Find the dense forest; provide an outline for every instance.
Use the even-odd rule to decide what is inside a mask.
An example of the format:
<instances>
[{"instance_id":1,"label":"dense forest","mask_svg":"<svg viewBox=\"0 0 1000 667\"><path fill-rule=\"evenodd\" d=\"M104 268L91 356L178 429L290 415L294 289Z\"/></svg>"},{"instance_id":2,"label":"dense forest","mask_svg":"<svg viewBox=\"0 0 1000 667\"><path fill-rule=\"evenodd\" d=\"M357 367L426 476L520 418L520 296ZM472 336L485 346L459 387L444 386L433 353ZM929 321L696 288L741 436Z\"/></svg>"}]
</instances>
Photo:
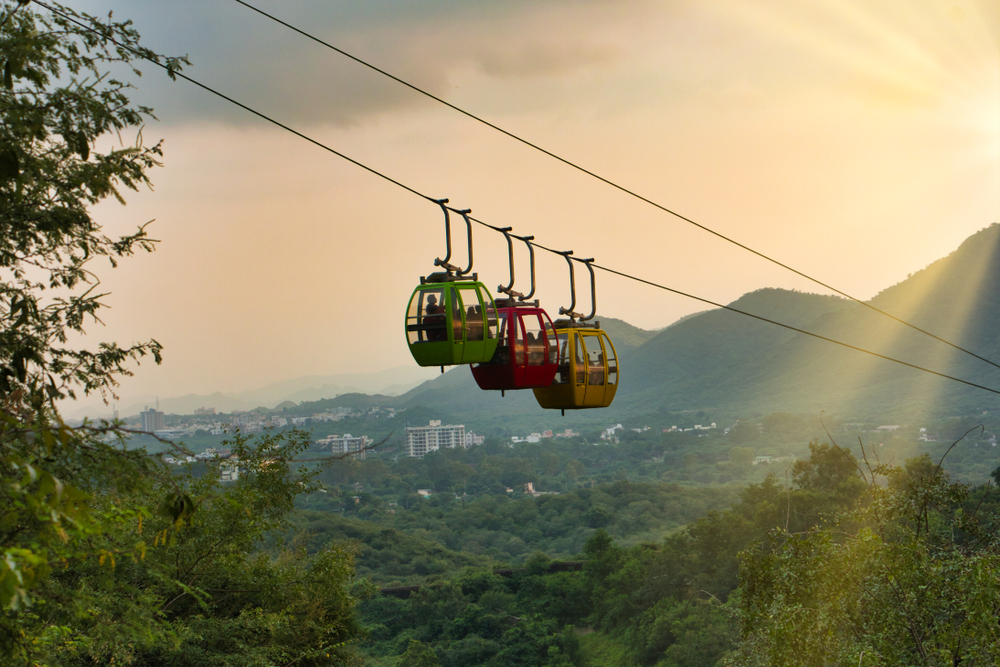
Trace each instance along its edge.
<instances>
[{"instance_id":1,"label":"dense forest","mask_svg":"<svg viewBox=\"0 0 1000 667\"><path fill-rule=\"evenodd\" d=\"M615 443L588 444L581 439L509 446L495 439L467 450L446 450L418 459L373 457L335 462L319 475L325 487L299 499L293 529L309 550L344 541L357 545L357 575L371 587L357 614L369 634L359 648L372 664L521 665L715 665L748 658L763 626L746 624L746 575L765 558L776 559L791 539L838 534L845 520L854 535L874 521L842 518L886 503L905 504L907 494L939 493L948 500L935 508L930 532L918 538L938 540L965 511L990 525L1000 497L985 485L950 483L946 465L955 454L962 474L978 474L996 463L996 451L984 428L965 434L963 418L937 422L936 433L963 439L958 443L906 441L906 430L852 451L827 441L803 442L804 453L772 464L753 464L753 452L809 434L811 420L782 414L734 429L717 441L688 433L627 432ZM978 555L992 555L990 539L976 547ZM525 493L528 481L537 489L560 489L549 493ZM683 482L665 481L690 468ZM852 433L853 426L839 424L836 434ZM914 453L902 465L896 455Z\"/></svg>"},{"instance_id":2,"label":"dense forest","mask_svg":"<svg viewBox=\"0 0 1000 667\"><path fill-rule=\"evenodd\" d=\"M386 438L359 460L348 456L318 466L313 491L299 495L281 539L269 538L269 543L295 544L312 554L334 545L349 545L354 554L356 615L365 636L355 646L359 658L372 665L658 665L801 664L794 653L776 659L782 642L766 635L756 598L780 584L780 568L802 566L784 550L804 538L847 549L843 535L857 536L888 518L870 515L879 504L906 505L930 493L944 498L927 519L930 530L910 536L925 546L952 533L965 512L990 526L1000 497L984 484L997 466L995 418L985 415L929 420L924 427L849 423L840 418L777 413L738 420L724 429L672 430L632 427L518 444L491 435L481 446L432 452L421 459L407 458L393 435L395 420L375 413L338 422L339 430L367 431ZM867 643L846 643L835 650L878 655ZM763 571L771 578L762 589L750 591L746 584ZM992 558L991 536L976 546L975 557ZM912 519L896 515L891 533L912 524ZM683 417L692 422L710 417L702 412ZM207 464L192 464L192 474L204 474ZM326 453L314 442L306 456ZM953 552L967 548L961 540L952 543ZM318 425L315 431L325 436L331 425Z\"/></svg>"},{"instance_id":3,"label":"dense forest","mask_svg":"<svg viewBox=\"0 0 1000 667\"><path fill-rule=\"evenodd\" d=\"M790 604L779 591L784 570L821 579L813 554L799 553L799 542L811 540L834 553L822 567L853 569L839 550L875 550L874 538L884 550L902 549L901 538L925 550L924 559L905 563L906 586L946 588L948 571L922 568L942 557L961 569L981 558L980 568L995 560L994 520L1000 496L989 487L952 484L925 453L902 466L869 465L836 445L811 443L809 457L794 462L787 481L772 473L707 506L705 488L621 481L556 496L509 498L487 496L465 504L424 498L386 523L372 510L335 518L314 510L300 511L295 527L307 531L310 548L346 539L359 542L358 573L373 586L357 612L369 635L360 648L371 664L510 665L654 665L787 664L822 664L823 651L835 649L855 658L867 650L876 664L902 664L876 655L907 655L895 642L905 639L915 653L905 625L880 637L851 639L852 623L880 623L873 610L855 609L836 627L837 641L815 637L817 662L803 662L781 642L783 629L769 627L764 605ZM940 656L984 655L982 647L951 645L938 637L937 619L907 619L920 626L921 645L937 642ZM685 525L638 532L636 517L669 499ZM489 540L490 535L516 538L532 548L510 550ZM969 573L969 586L988 597L995 574L980 582ZM958 634L964 613L957 607L951 614ZM837 601L816 597L809 604L827 603L838 613ZM566 532L579 534L572 543L562 539ZM877 562L884 556L876 551L867 557ZM807 624L796 632L819 632ZM790 607L782 610L798 624ZM914 603L900 611L914 614ZM820 580L813 586L837 586Z\"/></svg>"}]
</instances>

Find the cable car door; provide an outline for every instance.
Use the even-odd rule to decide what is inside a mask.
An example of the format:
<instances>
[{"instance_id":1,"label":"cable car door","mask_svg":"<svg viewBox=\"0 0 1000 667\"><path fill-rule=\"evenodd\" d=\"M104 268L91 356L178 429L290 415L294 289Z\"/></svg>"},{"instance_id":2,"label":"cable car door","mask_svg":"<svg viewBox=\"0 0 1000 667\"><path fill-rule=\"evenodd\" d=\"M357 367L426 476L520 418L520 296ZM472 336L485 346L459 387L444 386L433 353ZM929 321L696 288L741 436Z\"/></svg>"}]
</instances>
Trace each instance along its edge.
<instances>
[{"instance_id":1,"label":"cable car door","mask_svg":"<svg viewBox=\"0 0 1000 667\"><path fill-rule=\"evenodd\" d=\"M545 386L551 382L551 375L549 369L544 366L547 362L546 333L546 328L541 315L537 312L529 312L520 316L523 326L522 330L525 350L523 386Z\"/></svg>"},{"instance_id":2,"label":"cable car door","mask_svg":"<svg viewBox=\"0 0 1000 667\"><path fill-rule=\"evenodd\" d=\"M456 329L456 344L461 334L463 348L461 357L457 356L464 363L479 363L490 360L492 353L487 354L487 342L495 339L495 320L488 324L486 318L480 292L475 285L458 285L458 292L460 299L456 301L456 322L461 322L460 330Z\"/></svg>"},{"instance_id":3,"label":"cable car door","mask_svg":"<svg viewBox=\"0 0 1000 667\"><path fill-rule=\"evenodd\" d=\"M585 365L585 387L584 406L603 406L607 382L605 358L605 352L600 334L596 332L579 332L583 350L583 358Z\"/></svg>"},{"instance_id":4,"label":"cable car door","mask_svg":"<svg viewBox=\"0 0 1000 667\"><path fill-rule=\"evenodd\" d=\"M573 402L576 407L586 407L586 394L588 378L587 353L586 347L584 343L584 338L579 331L573 330L571 336L573 350L571 350L573 366L573 377L571 378L573 385Z\"/></svg>"}]
</instances>

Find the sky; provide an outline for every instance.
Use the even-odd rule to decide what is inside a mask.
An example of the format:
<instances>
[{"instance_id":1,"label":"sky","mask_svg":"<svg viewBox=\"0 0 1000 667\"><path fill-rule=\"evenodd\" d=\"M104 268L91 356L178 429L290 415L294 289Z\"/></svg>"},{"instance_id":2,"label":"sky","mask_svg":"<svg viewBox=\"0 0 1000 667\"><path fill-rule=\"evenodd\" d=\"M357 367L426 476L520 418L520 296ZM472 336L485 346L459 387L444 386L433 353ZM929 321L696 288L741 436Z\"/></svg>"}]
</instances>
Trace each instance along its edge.
<instances>
[{"instance_id":1,"label":"sky","mask_svg":"<svg viewBox=\"0 0 1000 667\"><path fill-rule=\"evenodd\" d=\"M857 297L867 299L955 249L964 238L1000 219L1000 4L992 0L910 2L903 0L523 0L331 1L253 0L253 5L609 180ZM94 216L113 234L148 222L158 250L97 272L109 307L85 342L157 340L164 345L164 364L143 363L118 391L124 404L139 396L242 391L297 376L369 372L410 364L402 321L411 290L444 253L444 217L435 205L183 81L171 82L151 65L135 83L134 101L154 107L158 120L142 129L146 140L164 139L164 166L151 173L155 188L95 207ZM71 6L90 13L131 19L148 47L192 60L185 74L424 194L445 198L482 220L636 276L725 304L764 286L823 293L822 288L525 146L283 27L232 0L77 0ZM648 329L664 327L705 304L598 272L597 312ZM475 271L490 288L509 281L504 237L481 227L475 230ZM562 257L538 254L537 296L551 312L569 303L568 272ZM515 290L528 291L527 252L518 247ZM583 271L577 310L590 311ZM464 238L455 236L456 260L464 262Z\"/></svg>"}]
</instances>

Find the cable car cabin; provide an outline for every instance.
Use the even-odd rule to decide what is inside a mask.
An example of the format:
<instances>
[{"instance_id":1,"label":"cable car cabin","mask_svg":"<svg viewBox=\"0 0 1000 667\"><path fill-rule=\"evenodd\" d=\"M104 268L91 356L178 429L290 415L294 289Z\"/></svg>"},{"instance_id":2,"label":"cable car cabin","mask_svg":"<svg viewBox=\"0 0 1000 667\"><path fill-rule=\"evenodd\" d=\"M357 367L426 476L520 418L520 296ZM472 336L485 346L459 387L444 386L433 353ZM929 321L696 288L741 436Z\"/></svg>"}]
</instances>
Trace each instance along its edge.
<instances>
[{"instance_id":1,"label":"cable car cabin","mask_svg":"<svg viewBox=\"0 0 1000 667\"><path fill-rule=\"evenodd\" d=\"M496 302L499 327L498 345L492 360L471 366L472 373L479 387L485 390L512 390L550 386L557 371L558 341L554 327L549 317L536 301L531 304L519 304L512 299L503 299Z\"/></svg>"},{"instance_id":2,"label":"cable car cabin","mask_svg":"<svg viewBox=\"0 0 1000 667\"><path fill-rule=\"evenodd\" d=\"M606 333L599 328L599 324L590 324L561 320L556 322L555 327L559 343L557 372L551 386L533 389L537 401L542 408L567 410L606 407L611 405L617 389L619 370L615 349Z\"/></svg>"},{"instance_id":3,"label":"cable car cabin","mask_svg":"<svg viewBox=\"0 0 1000 667\"><path fill-rule=\"evenodd\" d=\"M421 283L412 294L407 311L406 330L409 349L416 362L421 366L442 366L485 362L492 358L497 348L497 322L494 302L486 286L475 280L442 273L436 273L421 279Z\"/></svg>"}]
</instances>

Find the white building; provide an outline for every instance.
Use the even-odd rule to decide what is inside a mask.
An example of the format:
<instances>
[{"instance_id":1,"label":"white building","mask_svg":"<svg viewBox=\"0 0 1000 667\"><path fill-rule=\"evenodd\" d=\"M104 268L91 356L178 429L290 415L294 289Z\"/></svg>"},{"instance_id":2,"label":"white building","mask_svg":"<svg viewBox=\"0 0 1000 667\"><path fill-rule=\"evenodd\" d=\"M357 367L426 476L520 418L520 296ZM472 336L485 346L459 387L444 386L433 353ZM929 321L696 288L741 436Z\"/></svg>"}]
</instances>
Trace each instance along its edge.
<instances>
[{"instance_id":1,"label":"white building","mask_svg":"<svg viewBox=\"0 0 1000 667\"><path fill-rule=\"evenodd\" d=\"M366 448L371 445L372 440L366 436L355 437L350 434L346 434L342 436L332 435L315 441L321 445L330 447L331 453L335 455L342 454L351 454L351 458L364 461L366 453Z\"/></svg>"},{"instance_id":2,"label":"white building","mask_svg":"<svg viewBox=\"0 0 1000 667\"><path fill-rule=\"evenodd\" d=\"M180 428L168 429L162 428L153 431L153 433L156 437L169 440L180 440L193 434L188 429Z\"/></svg>"},{"instance_id":3,"label":"white building","mask_svg":"<svg viewBox=\"0 0 1000 667\"><path fill-rule=\"evenodd\" d=\"M233 457L220 464L220 482L236 482L239 478L239 461L237 457Z\"/></svg>"},{"instance_id":4,"label":"white building","mask_svg":"<svg viewBox=\"0 0 1000 667\"><path fill-rule=\"evenodd\" d=\"M428 426L406 428L406 450L409 457L421 458L428 453L444 448L467 447L465 425L448 425L442 426L440 420L431 420Z\"/></svg>"},{"instance_id":5,"label":"white building","mask_svg":"<svg viewBox=\"0 0 1000 667\"><path fill-rule=\"evenodd\" d=\"M140 415L142 422L142 430L149 433L165 429L165 414L156 409L149 409L147 405L146 411L141 412Z\"/></svg>"}]
</instances>

